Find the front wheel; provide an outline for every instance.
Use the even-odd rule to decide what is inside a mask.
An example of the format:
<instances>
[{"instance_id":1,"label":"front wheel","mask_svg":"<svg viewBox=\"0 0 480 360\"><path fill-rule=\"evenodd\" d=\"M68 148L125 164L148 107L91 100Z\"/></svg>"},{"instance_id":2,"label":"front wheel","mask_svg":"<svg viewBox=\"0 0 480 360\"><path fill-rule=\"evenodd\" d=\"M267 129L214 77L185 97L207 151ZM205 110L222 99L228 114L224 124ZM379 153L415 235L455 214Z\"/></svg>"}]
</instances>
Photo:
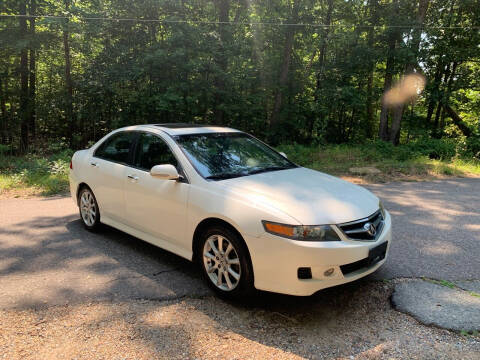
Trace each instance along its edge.
<instances>
[{"instance_id":1,"label":"front wheel","mask_svg":"<svg viewBox=\"0 0 480 360\"><path fill-rule=\"evenodd\" d=\"M95 197L92 191L89 188L85 187L80 191L79 198L79 204L80 216L82 220L83 224L88 231L94 231L98 229L100 225L100 213L98 205Z\"/></svg>"},{"instance_id":2,"label":"front wheel","mask_svg":"<svg viewBox=\"0 0 480 360\"><path fill-rule=\"evenodd\" d=\"M216 227L210 229L203 234L200 248L199 261L205 279L210 287L218 294L223 297L235 299L241 298L250 294L253 290L253 273L248 255L248 250L240 237L235 233L229 229L221 227Z\"/></svg>"}]
</instances>

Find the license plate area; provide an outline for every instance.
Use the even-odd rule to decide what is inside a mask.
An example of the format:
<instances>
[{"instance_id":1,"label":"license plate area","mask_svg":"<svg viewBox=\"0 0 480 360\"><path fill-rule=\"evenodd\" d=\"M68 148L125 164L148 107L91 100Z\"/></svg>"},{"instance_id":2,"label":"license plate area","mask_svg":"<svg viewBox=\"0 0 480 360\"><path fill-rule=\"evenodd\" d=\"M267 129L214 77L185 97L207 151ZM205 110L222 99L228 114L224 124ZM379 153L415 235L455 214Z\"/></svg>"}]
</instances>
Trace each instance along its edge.
<instances>
[{"instance_id":1,"label":"license plate area","mask_svg":"<svg viewBox=\"0 0 480 360\"><path fill-rule=\"evenodd\" d=\"M388 242L385 242L369 250L368 257L362 259L358 261L340 266L340 268L344 276L346 276L359 270L365 270L373 266L377 263L381 261L385 258L388 244Z\"/></svg>"},{"instance_id":2,"label":"license plate area","mask_svg":"<svg viewBox=\"0 0 480 360\"><path fill-rule=\"evenodd\" d=\"M368 265L369 267L377 263L385 258L388 244L388 241L385 242L369 250L369 254L367 260Z\"/></svg>"}]
</instances>

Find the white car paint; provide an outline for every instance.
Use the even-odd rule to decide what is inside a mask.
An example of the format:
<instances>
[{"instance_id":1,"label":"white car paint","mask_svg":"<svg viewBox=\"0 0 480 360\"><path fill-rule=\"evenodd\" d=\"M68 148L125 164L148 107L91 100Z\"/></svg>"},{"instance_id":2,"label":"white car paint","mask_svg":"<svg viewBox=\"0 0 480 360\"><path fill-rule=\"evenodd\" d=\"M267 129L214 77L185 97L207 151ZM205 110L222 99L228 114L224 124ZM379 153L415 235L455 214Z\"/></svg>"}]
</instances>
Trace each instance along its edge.
<instances>
[{"instance_id":1,"label":"white car paint","mask_svg":"<svg viewBox=\"0 0 480 360\"><path fill-rule=\"evenodd\" d=\"M350 240L339 228L332 226L342 241L328 242L297 241L267 233L262 224L262 220L294 225L340 224L368 217L379 209L379 199L366 189L320 172L304 168L297 168L217 181L206 180L197 172L171 136L184 134L212 132L236 132L237 130L220 127L181 128L176 129L147 125L140 125L119 129L107 135L89 149L76 152L72 159L73 168L70 172L70 188L73 200L77 203L77 194L80 184L85 183L91 188L96 197L100 210L102 222L188 259L193 260L192 242L195 230L202 221L209 218L222 219L234 227L243 237L250 253L254 275L254 284L257 289L295 295L310 295L321 289L355 280L374 271L384 263L386 258L369 268L343 275L340 266L367 258L370 249L386 241L391 242L391 216L386 212L382 234L374 241ZM188 182L180 182L156 178L145 171L96 158L93 154L97 147L108 137L117 131L133 130L153 133L162 138L169 146L181 165ZM311 267L312 279L298 279L297 272L298 267ZM333 267L334 273L325 277L324 272Z\"/></svg>"}]
</instances>

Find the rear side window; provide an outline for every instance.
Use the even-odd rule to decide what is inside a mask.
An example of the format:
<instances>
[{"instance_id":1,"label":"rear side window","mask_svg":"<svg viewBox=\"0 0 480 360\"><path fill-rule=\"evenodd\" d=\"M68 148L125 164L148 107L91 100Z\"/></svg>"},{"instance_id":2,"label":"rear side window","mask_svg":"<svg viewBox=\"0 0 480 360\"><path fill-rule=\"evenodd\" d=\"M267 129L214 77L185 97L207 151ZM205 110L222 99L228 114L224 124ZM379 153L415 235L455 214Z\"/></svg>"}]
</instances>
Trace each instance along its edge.
<instances>
[{"instance_id":1,"label":"rear side window","mask_svg":"<svg viewBox=\"0 0 480 360\"><path fill-rule=\"evenodd\" d=\"M95 151L94 156L107 160L119 163L128 164L132 147L133 142L135 141L136 133L134 132L120 132L111 136L99 146L99 148Z\"/></svg>"},{"instance_id":2,"label":"rear side window","mask_svg":"<svg viewBox=\"0 0 480 360\"><path fill-rule=\"evenodd\" d=\"M134 163L134 167L148 171L155 165L170 164L177 167L177 160L166 143L159 137L153 134L147 133L141 133L138 139L136 155Z\"/></svg>"}]
</instances>

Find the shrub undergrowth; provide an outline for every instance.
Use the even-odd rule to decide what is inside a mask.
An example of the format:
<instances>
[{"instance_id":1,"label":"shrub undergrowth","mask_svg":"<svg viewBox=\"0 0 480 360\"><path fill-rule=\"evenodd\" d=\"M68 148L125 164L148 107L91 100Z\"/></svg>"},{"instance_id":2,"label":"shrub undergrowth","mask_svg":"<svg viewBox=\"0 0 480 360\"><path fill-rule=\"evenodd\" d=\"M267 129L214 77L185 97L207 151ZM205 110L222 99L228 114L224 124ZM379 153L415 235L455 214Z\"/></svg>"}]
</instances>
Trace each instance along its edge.
<instances>
[{"instance_id":1,"label":"shrub undergrowth","mask_svg":"<svg viewBox=\"0 0 480 360\"><path fill-rule=\"evenodd\" d=\"M68 189L68 171L70 161L73 151L67 149L60 152L45 156L34 154L30 154L20 157L16 156L0 155L0 192L6 190L22 188L32 188L44 195L50 195L63 192Z\"/></svg>"}]
</instances>

